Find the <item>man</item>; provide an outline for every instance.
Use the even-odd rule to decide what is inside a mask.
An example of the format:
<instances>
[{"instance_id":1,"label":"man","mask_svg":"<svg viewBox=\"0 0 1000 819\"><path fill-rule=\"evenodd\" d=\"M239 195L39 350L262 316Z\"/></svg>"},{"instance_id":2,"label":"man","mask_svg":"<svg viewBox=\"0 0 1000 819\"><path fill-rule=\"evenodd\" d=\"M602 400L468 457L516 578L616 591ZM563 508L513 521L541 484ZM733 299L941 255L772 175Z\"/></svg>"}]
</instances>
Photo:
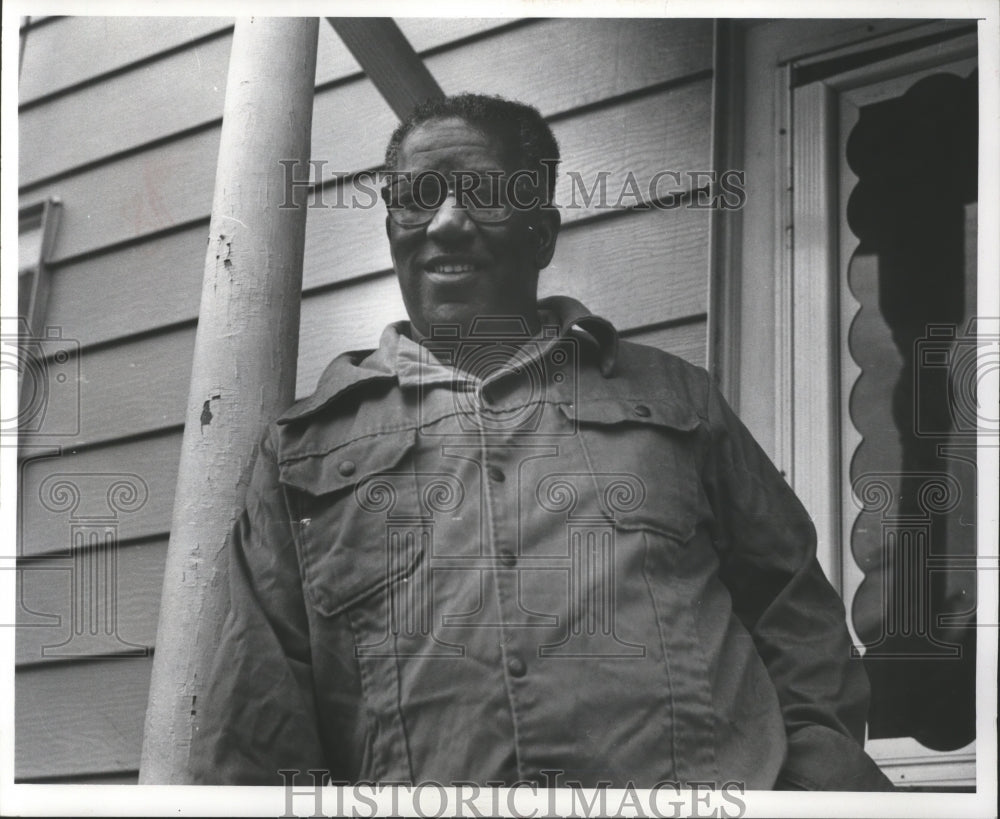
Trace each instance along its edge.
<instances>
[{"instance_id":1,"label":"man","mask_svg":"<svg viewBox=\"0 0 1000 819\"><path fill-rule=\"evenodd\" d=\"M327 770L334 781L452 782L612 785L738 781L751 788L875 789L888 783L862 749L868 692L861 666L851 660L842 604L816 564L813 526L788 487L712 386L705 372L661 351L620 341L613 327L570 298L536 299L539 272L553 257L560 221L552 202L559 148L536 109L496 98L464 95L421 106L394 134L387 149L386 229L409 320L386 328L377 350L342 354L326 370L315 394L292 407L267 432L231 546L230 608L192 756L196 780L229 783L280 783L279 769Z\"/></svg>"}]
</instances>

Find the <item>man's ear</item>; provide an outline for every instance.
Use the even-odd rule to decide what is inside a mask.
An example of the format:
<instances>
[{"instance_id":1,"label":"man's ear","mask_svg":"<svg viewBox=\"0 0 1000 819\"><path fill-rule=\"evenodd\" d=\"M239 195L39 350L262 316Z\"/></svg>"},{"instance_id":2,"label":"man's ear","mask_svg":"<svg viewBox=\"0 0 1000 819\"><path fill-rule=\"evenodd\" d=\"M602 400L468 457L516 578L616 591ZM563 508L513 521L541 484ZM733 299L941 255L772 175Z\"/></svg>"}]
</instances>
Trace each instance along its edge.
<instances>
[{"instance_id":1,"label":"man's ear","mask_svg":"<svg viewBox=\"0 0 1000 819\"><path fill-rule=\"evenodd\" d=\"M391 220L387 212L385 219L385 229L387 238L391 239L390 227L391 223Z\"/></svg>"},{"instance_id":2,"label":"man's ear","mask_svg":"<svg viewBox=\"0 0 1000 819\"><path fill-rule=\"evenodd\" d=\"M555 251L557 238L561 223L561 216L559 210L554 207L546 208L542 207L538 212L538 217L535 223L533 232L537 239L537 247L535 251L535 259L537 267L540 271L550 263Z\"/></svg>"}]
</instances>

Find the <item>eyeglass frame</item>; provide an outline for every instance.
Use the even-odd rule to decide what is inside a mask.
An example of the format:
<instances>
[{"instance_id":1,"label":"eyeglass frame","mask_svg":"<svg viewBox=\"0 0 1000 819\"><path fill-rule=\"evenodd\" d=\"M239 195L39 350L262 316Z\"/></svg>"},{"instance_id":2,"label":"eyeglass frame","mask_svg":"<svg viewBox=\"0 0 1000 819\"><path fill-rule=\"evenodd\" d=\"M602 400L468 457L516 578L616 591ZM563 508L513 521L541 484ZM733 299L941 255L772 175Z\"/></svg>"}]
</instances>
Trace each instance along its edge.
<instances>
[{"instance_id":1,"label":"eyeglass frame","mask_svg":"<svg viewBox=\"0 0 1000 819\"><path fill-rule=\"evenodd\" d=\"M521 169L509 175L502 171L475 171L457 170L449 173L455 181L449 184L445 174L432 169L415 173L408 171L386 171L387 180L380 190L381 195L390 219L399 227L410 228L424 227L431 222L450 196L455 198L455 207L461 209L476 224L494 225L506 222L516 209L531 210L542 204L536 192L538 188L538 171ZM393 194L398 188L398 181L402 179L410 182L411 188L419 191L423 180L429 177L437 180L440 199L436 204L416 200L419 210L408 213L421 215L419 221L400 221L396 216L407 210ZM494 198L500 200L497 205L485 204L476 198L475 182L485 178L490 178L491 203ZM526 179L530 179L530 187L533 193L531 200L525 204L516 194L517 189ZM483 214L498 210L501 215L497 218L482 218ZM506 196L500 197L501 189L500 182L506 175L508 180L502 191ZM468 186L455 184L464 178L474 183Z\"/></svg>"}]
</instances>

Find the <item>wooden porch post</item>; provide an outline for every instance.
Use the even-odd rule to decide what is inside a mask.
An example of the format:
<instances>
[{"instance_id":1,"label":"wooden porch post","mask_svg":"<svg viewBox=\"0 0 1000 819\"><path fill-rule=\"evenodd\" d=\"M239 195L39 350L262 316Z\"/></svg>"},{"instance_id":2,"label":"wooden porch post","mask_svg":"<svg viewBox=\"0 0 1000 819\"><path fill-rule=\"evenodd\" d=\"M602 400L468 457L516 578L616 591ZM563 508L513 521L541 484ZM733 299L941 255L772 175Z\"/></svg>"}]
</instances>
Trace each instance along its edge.
<instances>
[{"instance_id":1,"label":"wooden porch post","mask_svg":"<svg viewBox=\"0 0 1000 819\"><path fill-rule=\"evenodd\" d=\"M188 761L193 721L224 617L225 547L242 503L262 425L277 415L294 400L306 207L280 207L287 194L282 159L307 163L309 156L319 18L255 18L239 19L234 28L202 295L145 728L140 774L142 784L182 784L189 781Z\"/></svg>"}]
</instances>

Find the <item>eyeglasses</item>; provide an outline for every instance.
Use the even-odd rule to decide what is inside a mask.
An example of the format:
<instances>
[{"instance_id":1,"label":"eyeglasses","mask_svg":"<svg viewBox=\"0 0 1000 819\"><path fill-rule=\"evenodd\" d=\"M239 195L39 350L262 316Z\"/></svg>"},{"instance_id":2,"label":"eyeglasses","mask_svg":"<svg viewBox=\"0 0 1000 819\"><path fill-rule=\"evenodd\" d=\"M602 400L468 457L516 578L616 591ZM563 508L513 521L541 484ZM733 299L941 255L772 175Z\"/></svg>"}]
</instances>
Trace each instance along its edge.
<instances>
[{"instance_id":1,"label":"eyeglasses","mask_svg":"<svg viewBox=\"0 0 1000 819\"><path fill-rule=\"evenodd\" d=\"M455 198L455 206L461 209L475 222L481 224L496 224L506 221L514 211L505 188L502 171L483 174L461 171L453 173L450 185L444 175L435 171L417 173L414 177L404 176L397 181L388 183L381 190L382 198L386 205L389 216L396 225L408 228L419 227L430 223L438 211L452 194Z\"/></svg>"}]
</instances>

